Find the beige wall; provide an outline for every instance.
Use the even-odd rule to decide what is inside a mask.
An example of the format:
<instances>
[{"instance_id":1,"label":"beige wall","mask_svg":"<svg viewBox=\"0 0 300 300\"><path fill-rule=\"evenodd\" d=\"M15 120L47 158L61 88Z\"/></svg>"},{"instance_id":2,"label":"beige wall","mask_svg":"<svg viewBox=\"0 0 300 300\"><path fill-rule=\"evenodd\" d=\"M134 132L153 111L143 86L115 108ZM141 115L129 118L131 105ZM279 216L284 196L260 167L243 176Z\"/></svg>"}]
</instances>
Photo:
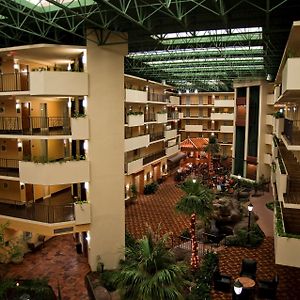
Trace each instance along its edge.
<instances>
[{"instance_id":1,"label":"beige wall","mask_svg":"<svg viewBox=\"0 0 300 300\"><path fill-rule=\"evenodd\" d=\"M90 229L89 256L89 262L93 270L96 270L97 256L100 256L105 265L105 268L109 269L117 267L119 260L124 254L125 223L124 198L124 175L123 171L124 161L124 63L124 57L127 53L127 46L121 38L123 44L99 46L87 40L87 69L89 76L90 85L87 110L90 121L89 159L91 164L90 188L88 198L90 200L92 209L92 221ZM117 42L121 37L110 33L109 42ZM91 35L95 33L90 32Z\"/></svg>"},{"instance_id":2,"label":"beige wall","mask_svg":"<svg viewBox=\"0 0 300 300\"><path fill-rule=\"evenodd\" d=\"M0 158L14 159L18 159L22 157L22 152L19 152L18 149L17 144L17 140L15 139L0 139ZM2 147L3 146L7 149L3 150L2 151Z\"/></svg>"},{"instance_id":3,"label":"beige wall","mask_svg":"<svg viewBox=\"0 0 300 300\"><path fill-rule=\"evenodd\" d=\"M1 178L0 183L0 198L10 200L21 201L20 192L20 185L19 181L15 181L3 180Z\"/></svg>"}]
</instances>

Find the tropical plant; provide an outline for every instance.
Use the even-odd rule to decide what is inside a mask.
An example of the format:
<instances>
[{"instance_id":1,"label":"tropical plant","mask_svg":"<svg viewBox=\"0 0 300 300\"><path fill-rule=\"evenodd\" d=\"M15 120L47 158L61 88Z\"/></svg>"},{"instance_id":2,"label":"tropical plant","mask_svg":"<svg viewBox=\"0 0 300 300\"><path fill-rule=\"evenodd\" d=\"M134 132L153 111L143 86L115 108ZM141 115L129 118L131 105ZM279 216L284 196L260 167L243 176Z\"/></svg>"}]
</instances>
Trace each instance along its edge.
<instances>
[{"instance_id":1,"label":"tropical plant","mask_svg":"<svg viewBox=\"0 0 300 300\"><path fill-rule=\"evenodd\" d=\"M167 234L160 238L156 238L150 231L133 246L125 248L125 261L121 261L119 270L114 275L117 288L119 289L122 299L149 300L175 300L184 299L183 292L187 282L184 277L188 268L182 263L176 263L173 254L166 248Z\"/></svg>"},{"instance_id":2,"label":"tropical plant","mask_svg":"<svg viewBox=\"0 0 300 300\"><path fill-rule=\"evenodd\" d=\"M219 152L220 148L220 146L215 136L213 135L212 134L209 138L208 144L206 146L204 150L208 153L208 163L210 173L213 169L212 157Z\"/></svg>"},{"instance_id":3,"label":"tropical plant","mask_svg":"<svg viewBox=\"0 0 300 300\"><path fill-rule=\"evenodd\" d=\"M196 239L196 216L200 218L204 223L205 227L207 225L212 212L213 212L213 207L212 200L214 199L214 195L212 191L207 187L202 184L198 181L194 179L188 179L181 185L181 189L186 193L179 201L176 205L176 209L181 212L191 215L190 227L192 250L191 264L193 268L197 268L199 264L198 251L198 245Z\"/></svg>"}]
</instances>

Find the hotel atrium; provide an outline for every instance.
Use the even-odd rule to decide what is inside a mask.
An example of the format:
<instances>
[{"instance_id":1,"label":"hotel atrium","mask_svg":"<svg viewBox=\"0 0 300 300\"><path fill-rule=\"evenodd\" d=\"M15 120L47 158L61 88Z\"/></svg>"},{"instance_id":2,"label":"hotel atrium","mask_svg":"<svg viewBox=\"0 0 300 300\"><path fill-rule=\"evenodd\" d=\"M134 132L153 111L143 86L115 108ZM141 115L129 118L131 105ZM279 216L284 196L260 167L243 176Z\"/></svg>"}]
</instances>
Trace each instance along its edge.
<instances>
[{"instance_id":1,"label":"hotel atrium","mask_svg":"<svg viewBox=\"0 0 300 300\"><path fill-rule=\"evenodd\" d=\"M256 291L263 275L280 276L278 299L296 299L298 286L294 292L290 281L299 282L300 218L300 161L300 76L300 4L298 0L128 0L0 0L0 280L10 277L25 279L47 277L56 297L61 292L66 299L88 299L84 281L87 273L99 271L99 265L108 270L117 269L124 256L128 233L137 240L145 236L148 224L152 229L160 223L162 232L172 236L171 248L180 246L176 239L190 224L190 220L175 211L176 202L183 197L182 178L208 184L218 201L223 188L219 180L235 186L227 190L243 208L249 243L250 222L255 222L266 237L261 248L234 250L223 241L217 243L221 270L237 278L240 266L231 257L258 259L258 280L254 282ZM6 258L2 254L16 242L22 246L21 263L13 265L11 252ZM212 299L231 299L232 285L229 293L217 293L215 284L211 294ZM56 261L56 265L43 267L43 260ZM217 142L217 151L210 150L213 142ZM247 201L241 202L243 193L248 193ZM257 198L257 185L263 186ZM219 170L226 170L226 174L217 174ZM192 254L193 244L192 239L189 245ZM265 208L270 202L273 210ZM233 298L238 299L262 299L258 298ZM206 250L205 245L200 263ZM231 268L224 261L230 262Z\"/></svg>"}]
</instances>

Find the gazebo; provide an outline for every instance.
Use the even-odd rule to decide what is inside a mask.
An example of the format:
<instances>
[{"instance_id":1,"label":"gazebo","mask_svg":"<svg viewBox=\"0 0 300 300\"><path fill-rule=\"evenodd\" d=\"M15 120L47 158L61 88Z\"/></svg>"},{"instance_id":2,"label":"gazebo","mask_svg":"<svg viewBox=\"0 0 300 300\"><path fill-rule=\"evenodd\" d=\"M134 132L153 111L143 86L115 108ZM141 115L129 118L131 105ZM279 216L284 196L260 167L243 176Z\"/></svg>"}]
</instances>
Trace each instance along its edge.
<instances>
[{"instance_id":1,"label":"gazebo","mask_svg":"<svg viewBox=\"0 0 300 300\"><path fill-rule=\"evenodd\" d=\"M192 138L188 137L188 138L182 141L180 145L181 151L185 153L189 161L190 162L198 163L201 159L205 159L206 161L206 154L204 149L208 143L208 138L198 137L194 137Z\"/></svg>"}]
</instances>

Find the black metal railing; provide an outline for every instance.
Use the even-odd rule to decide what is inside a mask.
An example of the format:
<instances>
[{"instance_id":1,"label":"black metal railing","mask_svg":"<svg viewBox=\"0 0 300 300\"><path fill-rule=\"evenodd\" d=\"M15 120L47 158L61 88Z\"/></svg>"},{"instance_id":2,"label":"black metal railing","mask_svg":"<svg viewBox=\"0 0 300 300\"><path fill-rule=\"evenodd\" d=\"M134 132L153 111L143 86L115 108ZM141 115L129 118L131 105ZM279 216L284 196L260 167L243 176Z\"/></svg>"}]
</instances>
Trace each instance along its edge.
<instances>
[{"instance_id":1,"label":"black metal railing","mask_svg":"<svg viewBox=\"0 0 300 300\"><path fill-rule=\"evenodd\" d=\"M152 113L148 113L144 115L144 122L155 122L156 120L156 114Z\"/></svg>"},{"instance_id":2,"label":"black metal railing","mask_svg":"<svg viewBox=\"0 0 300 300\"><path fill-rule=\"evenodd\" d=\"M31 203L24 205L15 205L0 203L0 215L2 215L25 219L46 223L57 223L71 221L75 220L74 213L74 208L73 203L68 204L56 205L47 205L43 204Z\"/></svg>"},{"instance_id":3,"label":"black metal railing","mask_svg":"<svg viewBox=\"0 0 300 300\"><path fill-rule=\"evenodd\" d=\"M165 156L166 155L166 151L164 150L157 152L144 157L143 160L143 165L147 164L153 161Z\"/></svg>"},{"instance_id":4,"label":"black metal railing","mask_svg":"<svg viewBox=\"0 0 300 300\"><path fill-rule=\"evenodd\" d=\"M179 117L179 116L178 112L168 112L167 119L169 120L178 119Z\"/></svg>"},{"instance_id":5,"label":"black metal railing","mask_svg":"<svg viewBox=\"0 0 300 300\"><path fill-rule=\"evenodd\" d=\"M25 91L29 90L29 73L25 72L16 72L14 73L10 73L0 74L0 92L23 91Z\"/></svg>"},{"instance_id":6,"label":"black metal railing","mask_svg":"<svg viewBox=\"0 0 300 300\"><path fill-rule=\"evenodd\" d=\"M19 160L17 159L12 159L0 158L0 168L5 168L18 169L19 167Z\"/></svg>"},{"instance_id":7,"label":"black metal railing","mask_svg":"<svg viewBox=\"0 0 300 300\"><path fill-rule=\"evenodd\" d=\"M71 134L70 122L70 118L66 117L0 117L0 133L9 134L14 134L14 133L30 135L36 135L67 134Z\"/></svg>"},{"instance_id":8,"label":"black metal railing","mask_svg":"<svg viewBox=\"0 0 300 300\"><path fill-rule=\"evenodd\" d=\"M148 101L159 102L169 102L169 97L167 95L154 93L149 93L148 96Z\"/></svg>"},{"instance_id":9,"label":"black metal railing","mask_svg":"<svg viewBox=\"0 0 300 300\"><path fill-rule=\"evenodd\" d=\"M164 139L164 132L156 132L154 133L150 133L150 142L152 142L158 140Z\"/></svg>"}]
</instances>

